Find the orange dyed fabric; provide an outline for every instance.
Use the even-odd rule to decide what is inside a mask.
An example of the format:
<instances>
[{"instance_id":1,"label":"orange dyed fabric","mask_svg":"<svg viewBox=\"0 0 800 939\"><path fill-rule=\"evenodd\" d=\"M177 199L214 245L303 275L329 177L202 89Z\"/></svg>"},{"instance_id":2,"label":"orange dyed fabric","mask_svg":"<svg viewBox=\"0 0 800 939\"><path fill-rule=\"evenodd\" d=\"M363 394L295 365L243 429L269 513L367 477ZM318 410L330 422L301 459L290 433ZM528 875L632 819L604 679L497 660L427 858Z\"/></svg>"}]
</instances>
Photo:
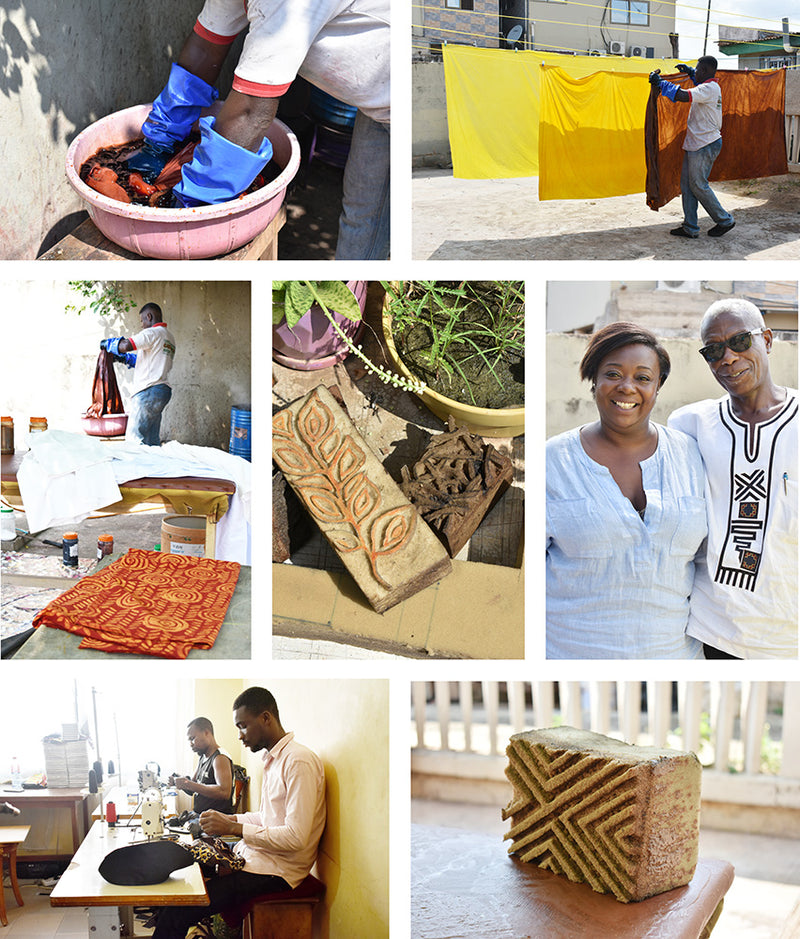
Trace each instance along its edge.
<instances>
[{"instance_id":1,"label":"orange dyed fabric","mask_svg":"<svg viewBox=\"0 0 800 939\"><path fill-rule=\"evenodd\" d=\"M84 637L79 648L105 651L142 654L168 658L185 658L192 648L207 649L213 645L226 613L238 579L240 567L238 563L134 549L130 549L126 555L95 574L83 579L35 616L33 622L36 627L43 625L61 629Z\"/></svg>"},{"instance_id":2,"label":"orange dyed fabric","mask_svg":"<svg viewBox=\"0 0 800 939\"><path fill-rule=\"evenodd\" d=\"M785 69L762 71L717 70L715 78L721 88L723 109L722 150L712 169L710 181L756 178L787 173L784 120ZM680 181L686 123L689 111L689 103L671 102L653 90L648 101L645 122L645 142L647 169L646 192L648 206L655 211L680 194ZM689 79L679 74L670 74L663 77L689 91L693 86Z\"/></svg>"}]
</instances>

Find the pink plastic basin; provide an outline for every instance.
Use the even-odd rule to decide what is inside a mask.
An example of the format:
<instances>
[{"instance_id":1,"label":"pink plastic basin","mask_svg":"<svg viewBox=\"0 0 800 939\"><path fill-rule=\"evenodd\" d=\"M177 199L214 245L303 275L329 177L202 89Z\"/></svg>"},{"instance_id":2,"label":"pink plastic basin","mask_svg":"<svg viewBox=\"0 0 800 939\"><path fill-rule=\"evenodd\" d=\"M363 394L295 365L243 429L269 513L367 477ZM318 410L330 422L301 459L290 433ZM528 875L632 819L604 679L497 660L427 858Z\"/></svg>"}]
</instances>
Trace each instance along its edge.
<instances>
[{"instance_id":1,"label":"pink plastic basin","mask_svg":"<svg viewBox=\"0 0 800 939\"><path fill-rule=\"evenodd\" d=\"M100 148L122 144L140 136L142 124L150 112L151 105L139 105L113 113L91 125L79 134L68 149L65 171L69 182L83 200L94 223L105 236L122 247L146 257L166 259L195 259L212 257L230 252L247 243L266 228L278 212L283 201L287 185L296 175L300 162L300 147L295 137L282 121L274 120L267 133L273 147L273 158L283 169L276 179L252 194L216 205L182 209L168 209L126 204L100 194L81 181L79 173L81 165ZM206 113L217 113L222 105L217 101Z\"/></svg>"},{"instance_id":2,"label":"pink plastic basin","mask_svg":"<svg viewBox=\"0 0 800 939\"><path fill-rule=\"evenodd\" d=\"M84 416L82 419L82 426L84 431L87 435L98 436L125 436L128 419L128 414L109 414L98 417L92 417Z\"/></svg>"},{"instance_id":3,"label":"pink plastic basin","mask_svg":"<svg viewBox=\"0 0 800 939\"><path fill-rule=\"evenodd\" d=\"M273 358L287 367L302 370L313 370L328 367L346 358L350 351L319 307L315 305L290 329L285 321L273 327ZM350 339L356 344L364 328L363 321L353 321L342 315L332 311L335 320ZM363 316L366 301L367 281L348 281L347 286L356 298Z\"/></svg>"}]
</instances>

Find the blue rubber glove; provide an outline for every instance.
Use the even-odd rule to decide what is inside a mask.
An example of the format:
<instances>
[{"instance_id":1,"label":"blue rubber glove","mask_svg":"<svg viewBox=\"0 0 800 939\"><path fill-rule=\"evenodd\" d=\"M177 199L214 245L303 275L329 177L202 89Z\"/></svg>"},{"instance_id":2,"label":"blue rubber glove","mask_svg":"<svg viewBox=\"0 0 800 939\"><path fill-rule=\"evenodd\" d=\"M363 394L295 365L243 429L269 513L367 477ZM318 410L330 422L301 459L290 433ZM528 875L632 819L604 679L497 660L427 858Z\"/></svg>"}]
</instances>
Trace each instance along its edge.
<instances>
[{"instance_id":1,"label":"blue rubber glove","mask_svg":"<svg viewBox=\"0 0 800 939\"><path fill-rule=\"evenodd\" d=\"M660 90L662 95L670 100L670 101L675 102L676 94L680 89L679 85L670 82L662 79L660 82Z\"/></svg>"},{"instance_id":2,"label":"blue rubber glove","mask_svg":"<svg viewBox=\"0 0 800 939\"><path fill-rule=\"evenodd\" d=\"M124 354L119 352L119 342L125 337L113 337L101 341L100 346L114 356L118 358L123 358Z\"/></svg>"},{"instance_id":3,"label":"blue rubber glove","mask_svg":"<svg viewBox=\"0 0 800 939\"><path fill-rule=\"evenodd\" d=\"M137 354L136 352L129 352L122 355L121 359L129 369L135 367Z\"/></svg>"},{"instance_id":4,"label":"blue rubber glove","mask_svg":"<svg viewBox=\"0 0 800 939\"><path fill-rule=\"evenodd\" d=\"M225 202L233 199L246 190L272 157L272 145L266 136L255 153L239 146L214 131L215 117L200 118L201 141L195 149L192 161L183 166L181 180L172 190L178 205L184 207Z\"/></svg>"},{"instance_id":5,"label":"blue rubber glove","mask_svg":"<svg viewBox=\"0 0 800 939\"><path fill-rule=\"evenodd\" d=\"M678 63L676 67L678 71L689 76L690 80L696 85L695 74L695 69L683 63Z\"/></svg>"},{"instance_id":6,"label":"blue rubber glove","mask_svg":"<svg viewBox=\"0 0 800 939\"><path fill-rule=\"evenodd\" d=\"M146 141L144 147L128 159L129 169L140 173L147 182L155 178L172 155L175 144L185 140L202 109L217 100L218 92L214 87L177 64L173 62L167 84L155 100L151 112L141 128Z\"/></svg>"}]
</instances>

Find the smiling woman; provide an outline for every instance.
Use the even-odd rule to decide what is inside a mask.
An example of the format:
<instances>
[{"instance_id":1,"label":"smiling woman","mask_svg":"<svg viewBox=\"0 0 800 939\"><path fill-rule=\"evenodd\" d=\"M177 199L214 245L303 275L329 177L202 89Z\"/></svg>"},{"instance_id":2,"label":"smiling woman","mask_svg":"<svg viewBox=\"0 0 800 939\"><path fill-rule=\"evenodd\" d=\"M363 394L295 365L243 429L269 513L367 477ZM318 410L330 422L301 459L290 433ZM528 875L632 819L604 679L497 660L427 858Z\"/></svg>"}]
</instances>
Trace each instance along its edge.
<instances>
[{"instance_id":1,"label":"smiling woman","mask_svg":"<svg viewBox=\"0 0 800 939\"><path fill-rule=\"evenodd\" d=\"M702 465L696 444L687 436L649 421L658 393L670 372L670 357L652 333L631 323L614 323L594 333L580 366L581 377L590 382L599 420L549 439L547 446L547 654L549 658L703 658L700 644L685 635L695 554L706 534Z\"/></svg>"}]
</instances>

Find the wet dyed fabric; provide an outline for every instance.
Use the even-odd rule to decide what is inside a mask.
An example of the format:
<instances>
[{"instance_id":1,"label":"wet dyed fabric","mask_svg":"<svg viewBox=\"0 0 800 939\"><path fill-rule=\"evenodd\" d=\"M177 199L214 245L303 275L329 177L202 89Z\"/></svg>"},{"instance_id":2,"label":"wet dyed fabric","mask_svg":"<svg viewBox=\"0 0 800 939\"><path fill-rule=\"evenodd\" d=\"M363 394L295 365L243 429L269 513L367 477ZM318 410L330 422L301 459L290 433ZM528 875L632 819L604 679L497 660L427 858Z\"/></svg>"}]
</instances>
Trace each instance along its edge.
<instances>
[{"instance_id":1,"label":"wet dyed fabric","mask_svg":"<svg viewBox=\"0 0 800 939\"><path fill-rule=\"evenodd\" d=\"M97 361L92 390L92 403L85 413L90 417L98 417L110 414L124 414L124 408L113 365L114 359L105 349L101 349Z\"/></svg>"},{"instance_id":2,"label":"wet dyed fabric","mask_svg":"<svg viewBox=\"0 0 800 939\"><path fill-rule=\"evenodd\" d=\"M674 71L677 60L645 59L627 57L575 56L545 52L488 49L447 44L443 47L448 129L455 177L488 179L536 176L539 172L539 146L540 66L560 66L570 77L579 78L601 71L639 74L646 92L649 87L645 76L658 67L664 72ZM638 124L643 128L644 104Z\"/></svg>"},{"instance_id":3,"label":"wet dyed fabric","mask_svg":"<svg viewBox=\"0 0 800 939\"><path fill-rule=\"evenodd\" d=\"M722 131L723 149L714 164L710 177L711 181L753 178L787 173L784 120L785 69L766 71L717 71L715 79L721 87L723 116ZM645 144L647 165L646 194L648 207L656 211L680 194L680 179L689 103L671 102L653 90L647 102L645 124ZM687 89L693 88L690 78L677 73L664 76L670 81Z\"/></svg>"},{"instance_id":4,"label":"wet dyed fabric","mask_svg":"<svg viewBox=\"0 0 800 939\"><path fill-rule=\"evenodd\" d=\"M541 91L539 137L539 199L590 199L644 192L646 169L642 124L651 85L639 74L600 72L580 78L572 77L560 67L543 66L541 70Z\"/></svg>"},{"instance_id":5,"label":"wet dyed fabric","mask_svg":"<svg viewBox=\"0 0 800 939\"><path fill-rule=\"evenodd\" d=\"M35 627L48 626L84 636L79 648L104 651L142 654L168 658L185 658L192 648L207 649L212 647L229 606L238 579L240 564L232 562L130 549L126 555L95 574L84 578L37 614L32 622Z\"/></svg>"}]
</instances>

